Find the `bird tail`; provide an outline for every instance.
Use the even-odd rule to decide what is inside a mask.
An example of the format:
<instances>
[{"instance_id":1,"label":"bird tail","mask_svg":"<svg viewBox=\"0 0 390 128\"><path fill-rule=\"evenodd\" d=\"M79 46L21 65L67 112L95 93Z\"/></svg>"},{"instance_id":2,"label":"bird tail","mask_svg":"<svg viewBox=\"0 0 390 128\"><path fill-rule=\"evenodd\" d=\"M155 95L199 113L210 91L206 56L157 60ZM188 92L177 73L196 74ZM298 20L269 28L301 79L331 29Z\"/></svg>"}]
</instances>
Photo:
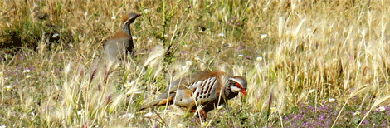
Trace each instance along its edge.
<instances>
[{"instance_id":1,"label":"bird tail","mask_svg":"<svg viewBox=\"0 0 390 128\"><path fill-rule=\"evenodd\" d=\"M142 111L150 107L156 106L160 106L165 105L168 103L169 104L167 105L172 104L173 100L173 96L171 96L165 99L161 99L163 100L159 99L155 100L148 103L142 106L139 110L140 111Z\"/></svg>"},{"instance_id":2,"label":"bird tail","mask_svg":"<svg viewBox=\"0 0 390 128\"><path fill-rule=\"evenodd\" d=\"M150 102L144 105L140 108L139 107L139 111L142 111L153 106L155 106L159 103L158 102L157 100Z\"/></svg>"}]
</instances>

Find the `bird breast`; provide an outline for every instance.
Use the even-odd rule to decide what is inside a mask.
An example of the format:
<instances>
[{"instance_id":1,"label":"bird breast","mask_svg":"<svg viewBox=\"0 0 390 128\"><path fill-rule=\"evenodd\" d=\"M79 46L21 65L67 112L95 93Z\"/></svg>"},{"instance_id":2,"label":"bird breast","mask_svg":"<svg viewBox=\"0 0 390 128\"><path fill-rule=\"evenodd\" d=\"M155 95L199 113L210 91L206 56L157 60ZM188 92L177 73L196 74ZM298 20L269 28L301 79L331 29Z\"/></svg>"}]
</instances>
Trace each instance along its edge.
<instances>
[{"instance_id":1,"label":"bird breast","mask_svg":"<svg viewBox=\"0 0 390 128\"><path fill-rule=\"evenodd\" d=\"M106 42L105 47L105 53L104 51L106 58L110 58L113 59L121 56L123 56L121 55L125 53L125 48L128 47L129 43L128 45L129 40L126 38L113 38L115 39L111 39Z\"/></svg>"}]
</instances>

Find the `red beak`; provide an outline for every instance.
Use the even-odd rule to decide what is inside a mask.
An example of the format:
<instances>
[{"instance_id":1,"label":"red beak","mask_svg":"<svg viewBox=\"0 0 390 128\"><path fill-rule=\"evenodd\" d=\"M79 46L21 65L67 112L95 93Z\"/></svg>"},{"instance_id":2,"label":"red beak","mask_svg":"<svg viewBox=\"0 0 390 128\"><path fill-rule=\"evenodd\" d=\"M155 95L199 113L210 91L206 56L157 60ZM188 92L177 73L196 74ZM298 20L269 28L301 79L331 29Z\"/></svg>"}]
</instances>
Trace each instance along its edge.
<instances>
[{"instance_id":1,"label":"red beak","mask_svg":"<svg viewBox=\"0 0 390 128\"><path fill-rule=\"evenodd\" d=\"M245 97L246 95L246 91L247 90L243 89L240 91L242 92Z\"/></svg>"}]
</instances>

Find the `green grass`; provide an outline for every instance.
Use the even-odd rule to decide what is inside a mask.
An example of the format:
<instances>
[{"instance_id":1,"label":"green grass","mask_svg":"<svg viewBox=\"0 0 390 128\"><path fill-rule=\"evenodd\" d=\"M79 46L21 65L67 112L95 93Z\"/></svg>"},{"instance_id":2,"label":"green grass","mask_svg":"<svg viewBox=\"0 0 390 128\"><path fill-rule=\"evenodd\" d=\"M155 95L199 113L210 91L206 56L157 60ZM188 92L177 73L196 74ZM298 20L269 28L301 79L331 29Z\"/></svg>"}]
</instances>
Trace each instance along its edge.
<instances>
[{"instance_id":1,"label":"green grass","mask_svg":"<svg viewBox=\"0 0 390 128\"><path fill-rule=\"evenodd\" d=\"M225 108L209 112L209 121L202 127L252 127L256 126L287 127L308 127L312 126L357 127L375 123L374 128L389 123L389 107L382 111L377 110L389 105L390 50L388 24L390 3L378 1L352 1L346 0L301 2L297 1L278 1L274 0L258 2L244 1L239 2L222 0L212 1L148 1L137 2L100 0L96 1L65 1L41 0L39 3L31 0L0 1L0 40L2 48L0 54L0 79L1 91L0 124L9 127L25 127L32 126L55 127L84 126L115 127L119 126L132 127L175 127L202 126L197 116L185 112L175 107L164 107L156 108L153 117L144 117L147 112L138 112L137 108L143 103L153 99L173 80L200 70L222 70L234 75L244 75L248 82L247 97L233 98ZM137 57L131 57L117 65L113 65L108 69L99 66L99 60L103 50L103 43L119 29L121 17L130 11L143 13L132 26ZM21 46L5 47L15 37L25 44ZM59 40L52 37L56 33L60 35ZM163 46L164 50L158 50L157 46Z\"/></svg>"}]
</instances>

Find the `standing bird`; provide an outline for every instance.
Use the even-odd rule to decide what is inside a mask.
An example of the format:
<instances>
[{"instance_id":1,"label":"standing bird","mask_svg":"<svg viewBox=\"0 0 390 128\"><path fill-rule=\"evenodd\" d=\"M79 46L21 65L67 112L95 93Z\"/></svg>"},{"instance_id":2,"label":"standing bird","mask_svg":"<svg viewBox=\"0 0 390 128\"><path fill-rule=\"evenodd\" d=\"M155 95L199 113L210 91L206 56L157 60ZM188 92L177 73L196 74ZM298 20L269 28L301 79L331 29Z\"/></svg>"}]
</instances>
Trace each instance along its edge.
<instances>
[{"instance_id":1,"label":"standing bird","mask_svg":"<svg viewBox=\"0 0 390 128\"><path fill-rule=\"evenodd\" d=\"M197 106L201 106L202 110L199 111L203 120L206 120L207 116L207 112L212 110L216 107L225 104L229 100L237 96L240 91L244 95L246 95L247 81L241 76L228 76L227 73L220 71L203 71L195 74L191 76L182 78L171 83L156 100L147 103L142 107L138 110L143 110L150 107L155 106L174 105L184 108L193 112L197 111Z\"/></svg>"},{"instance_id":2,"label":"standing bird","mask_svg":"<svg viewBox=\"0 0 390 128\"><path fill-rule=\"evenodd\" d=\"M123 24L120 31L115 33L114 36L107 41L105 42L104 55L107 60L111 60L112 61L119 58L123 58L125 54L133 52L134 44L132 37L130 24L131 25L134 22L137 17L142 16L139 14L134 12L130 12L129 14L124 17L123 18Z\"/></svg>"}]
</instances>

